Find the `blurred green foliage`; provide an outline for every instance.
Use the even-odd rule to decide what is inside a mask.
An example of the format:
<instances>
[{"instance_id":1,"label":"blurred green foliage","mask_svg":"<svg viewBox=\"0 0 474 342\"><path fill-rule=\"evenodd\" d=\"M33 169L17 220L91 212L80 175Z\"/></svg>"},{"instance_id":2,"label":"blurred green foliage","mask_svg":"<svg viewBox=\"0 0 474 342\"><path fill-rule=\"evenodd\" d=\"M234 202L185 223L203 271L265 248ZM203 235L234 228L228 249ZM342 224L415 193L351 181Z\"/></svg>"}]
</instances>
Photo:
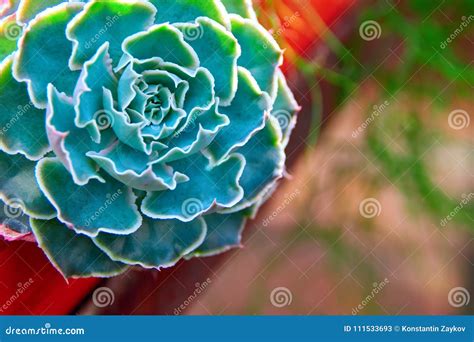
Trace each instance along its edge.
<instances>
[{"instance_id":1,"label":"blurred green foliage","mask_svg":"<svg viewBox=\"0 0 474 342\"><path fill-rule=\"evenodd\" d=\"M360 32L355 32L351 39L342 44L331 34L327 35L328 43L338 58L337 71L343 79L331 78L340 90L338 101L344 103L362 82L369 78L375 79L380 86L379 103L387 99L399 99L400 95L408 96L408 101L415 103L424 99L430 103L430 115L442 115L447 118L453 102L461 97L472 98L474 86L474 0L434 1L430 0L390 1L374 1L376 2L363 8L358 21L359 26L370 20L379 24L379 39L369 41L362 39ZM427 119L415 108L410 108L410 113L384 113L377 118L376 123L369 126L365 149L371 154L374 163L382 168L384 175L404 193L410 203L422 208L431 215L437 224L460 204L462 197L452 198L433 181L432 167L425 156L435 142L456 139L435 130L427 124ZM474 232L474 201L470 200L453 217L453 222ZM393 152L392 140L386 137L393 137L405 150L403 154ZM464 195L472 193L474 189L472 184L466 184ZM366 116L371 116L371 106ZM461 145L466 142L458 141Z\"/></svg>"}]
</instances>

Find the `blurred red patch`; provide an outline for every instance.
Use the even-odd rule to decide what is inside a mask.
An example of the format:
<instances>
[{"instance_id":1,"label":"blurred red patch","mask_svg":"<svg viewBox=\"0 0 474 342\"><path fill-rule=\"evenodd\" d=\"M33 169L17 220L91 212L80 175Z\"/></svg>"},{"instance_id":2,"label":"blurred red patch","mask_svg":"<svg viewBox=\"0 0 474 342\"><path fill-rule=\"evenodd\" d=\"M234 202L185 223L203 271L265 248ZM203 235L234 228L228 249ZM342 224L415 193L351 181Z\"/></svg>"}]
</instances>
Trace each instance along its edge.
<instances>
[{"instance_id":1,"label":"blurred red patch","mask_svg":"<svg viewBox=\"0 0 474 342\"><path fill-rule=\"evenodd\" d=\"M44 254L33 242L7 242L0 239L0 315L56 315L67 314L73 311L78 305L98 283L101 280L95 279L69 280L68 284L58 271L53 267Z\"/></svg>"}]
</instances>

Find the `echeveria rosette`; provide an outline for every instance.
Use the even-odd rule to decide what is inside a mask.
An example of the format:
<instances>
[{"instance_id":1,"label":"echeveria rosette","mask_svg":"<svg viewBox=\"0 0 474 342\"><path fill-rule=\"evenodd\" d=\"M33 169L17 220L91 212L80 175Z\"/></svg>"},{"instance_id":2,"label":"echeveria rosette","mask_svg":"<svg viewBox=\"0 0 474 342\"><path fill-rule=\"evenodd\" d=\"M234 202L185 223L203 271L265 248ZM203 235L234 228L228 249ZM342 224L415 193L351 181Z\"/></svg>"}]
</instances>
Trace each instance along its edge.
<instances>
[{"instance_id":1,"label":"echeveria rosette","mask_svg":"<svg viewBox=\"0 0 474 342\"><path fill-rule=\"evenodd\" d=\"M246 221L270 195L284 172L285 148L299 109L281 71L282 51L269 33L258 22L249 0L160 0L140 1L124 0L94 1L22 0L5 2L0 23L0 128L0 196L5 209L0 215L0 235L9 240L32 240L37 242L54 265L67 277L112 276L134 265L150 268L169 267L184 257L213 255L239 245L241 233Z\"/></svg>"}]
</instances>

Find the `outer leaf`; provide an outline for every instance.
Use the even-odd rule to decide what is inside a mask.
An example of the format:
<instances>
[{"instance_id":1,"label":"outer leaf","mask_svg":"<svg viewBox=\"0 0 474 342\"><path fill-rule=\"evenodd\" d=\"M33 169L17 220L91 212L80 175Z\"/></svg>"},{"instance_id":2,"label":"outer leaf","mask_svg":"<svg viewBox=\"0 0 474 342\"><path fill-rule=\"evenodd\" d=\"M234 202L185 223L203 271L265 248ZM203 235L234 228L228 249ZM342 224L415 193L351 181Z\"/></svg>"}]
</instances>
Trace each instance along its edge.
<instances>
[{"instance_id":1,"label":"outer leaf","mask_svg":"<svg viewBox=\"0 0 474 342\"><path fill-rule=\"evenodd\" d=\"M116 275L125 271L127 266L119 262L112 261L109 257L94 244L90 238L84 235L78 234L56 219L47 221L32 219L31 226L39 245L43 250L48 258L66 278L89 277L108 277Z\"/></svg>"},{"instance_id":2,"label":"outer leaf","mask_svg":"<svg viewBox=\"0 0 474 342\"><path fill-rule=\"evenodd\" d=\"M227 211L232 212L246 208L252 205L265 193L274 186L275 182L283 176L285 157L284 148L282 144L282 137L281 130L275 118L271 117L267 121L265 127L260 131L244 146L238 149L237 152L243 155L246 161L246 165L239 183L244 190L244 196L241 202Z\"/></svg>"},{"instance_id":3,"label":"outer leaf","mask_svg":"<svg viewBox=\"0 0 474 342\"><path fill-rule=\"evenodd\" d=\"M97 49L106 42L110 42L110 53L115 65L117 65L123 53L121 46L124 39L135 33L145 30L153 23L157 8L145 1L139 1L117 0L111 1L93 0L87 4L82 12L71 21L67 28L66 34L68 38L74 42L74 47L69 64L73 70L78 70L84 62L91 58Z\"/></svg>"},{"instance_id":4,"label":"outer leaf","mask_svg":"<svg viewBox=\"0 0 474 342\"><path fill-rule=\"evenodd\" d=\"M136 232L127 236L120 236L108 234L101 234L93 241L113 259L124 262L128 264L139 265L146 268L152 268L171 267L185 255L191 252L202 243L206 235L206 223L201 217L193 221L185 223L178 220L157 220L145 219L141 228Z\"/></svg>"},{"instance_id":5,"label":"outer leaf","mask_svg":"<svg viewBox=\"0 0 474 342\"><path fill-rule=\"evenodd\" d=\"M40 158L50 150L46 134L45 125L45 111L36 109L30 101L25 83L20 83L15 80L12 75L12 58L10 57L4 63L0 64L0 145L1 149L10 153L21 153L30 159L34 160Z\"/></svg>"},{"instance_id":6,"label":"outer leaf","mask_svg":"<svg viewBox=\"0 0 474 342\"><path fill-rule=\"evenodd\" d=\"M277 71L283 60L283 52L269 32L264 29L260 24L250 19L246 19L236 15L230 15L232 26L232 32L237 39L241 47L242 54L238 61L238 65L248 69L256 80L262 90L268 93L273 99L276 94L277 80Z\"/></svg>"},{"instance_id":7,"label":"outer leaf","mask_svg":"<svg viewBox=\"0 0 474 342\"><path fill-rule=\"evenodd\" d=\"M39 13L47 9L56 6L66 1L62 0L40 0L42 1L34 0L21 0L18 9L17 14L17 18L20 22L24 23L28 23L32 19Z\"/></svg>"},{"instance_id":8,"label":"outer leaf","mask_svg":"<svg viewBox=\"0 0 474 342\"><path fill-rule=\"evenodd\" d=\"M192 68L196 68L199 63L198 57L190 45L184 41L182 33L172 25L165 24L154 25L145 32L140 32L127 38L123 44L123 50L132 57L140 60L144 60L152 58L160 58L167 62L175 63L183 67Z\"/></svg>"},{"instance_id":9,"label":"outer leaf","mask_svg":"<svg viewBox=\"0 0 474 342\"><path fill-rule=\"evenodd\" d=\"M35 170L36 162L30 161L20 154L12 155L0 152L0 198L8 204L10 203L21 206L24 213L35 218L49 219L56 216L56 212L54 208L46 198L40 189L35 177Z\"/></svg>"},{"instance_id":10,"label":"outer leaf","mask_svg":"<svg viewBox=\"0 0 474 342\"><path fill-rule=\"evenodd\" d=\"M216 94L220 99L222 105L227 105L231 103L237 89L237 60L241 54L240 47L235 37L222 26L208 18L201 17L196 20L196 23L179 24L175 25L183 32L184 38L192 47L200 58L201 66L209 70L215 79L215 90Z\"/></svg>"},{"instance_id":11,"label":"outer leaf","mask_svg":"<svg viewBox=\"0 0 474 342\"><path fill-rule=\"evenodd\" d=\"M148 0L152 3L159 9L156 18L156 23L177 23L192 22L199 17L207 17L229 28L230 26L227 13L225 8L222 4L220 0Z\"/></svg>"},{"instance_id":12,"label":"outer leaf","mask_svg":"<svg viewBox=\"0 0 474 342\"><path fill-rule=\"evenodd\" d=\"M252 4L252 0L221 0L229 13L236 14L240 15L241 17L251 19L256 21L257 17L254 9Z\"/></svg>"},{"instance_id":13,"label":"outer leaf","mask_svg":"<svg viewBox=\"0 0 474 342\"><path fill-rule=\"evenodd\" d=\"M242 211L231 214L222 214L216 213L203 216L207 224L207 234L204 242L189 256L211 256L225 251L231 248L240 246L241 239L241 235L248 217L248 213L246 211Z\"/></svg>"},{"instance_id":14,"label":"outer leaf","mask_svg":"<svg viewBox=\"0 0 474 342\"><path fill-rule=\"evenodd\" d=\"M291 133L296 123L297 116L295 115L300 111L301 107L297 103L295 99L293 94L287 84L285 77L280 70L278 73L278 87L277 96L271 113L277 120L283 133L282 138L283 144L285 148L288 143Z\"/></svg>"},{"instance_id":15,"label":"outer leaf","mask_svg":"<svg viewBox=\"0 0 474 342\"><path fill-rule=\"evenodd\" d=\"M16 79L20 81L26 81L28 84L28 89L31 100L38 108L46 108L47 100L47 92L48 84L51 83L60 91L65 93L71 96L79 75L79 72L71 72L68 67L68 61L72 51L72 44L65 36L65 32L66 26L73 17L80 11L83 5L80 3L64 3L44 11L31 21L25 33L20 40L18 54L15 58L13 68L13 72Z\"/></svg>"},{"instance_id":16,"label":"outer leaf","mask_svg":"<svg viewBox=\"0 0 474 342\"><path fill-rule=\"evenodd\" d=\"M254 133L263 127L265 120L265 115L270 111L270 100L267 94L261 91L250 73L243 68L239 68L239 86L235 97L232 103L229 107L222 107L218 109L230 119L230 124L220 130L213 142L208 149L209 156L216 161L222 159L235 148L245 145Z\"/></svg>"},{"instance_id":17,"label":"outer leaf","mask_svg":"<svg viewBox=\"0 0 474 342\"><path fill-rule=\"evenodd\" d=\"M95 237L100 231L118 234L129 234L134 232L141 226L142 218L134 203L136 198L130 189L108 176L104 175L105 184L92 179L87 185L79 186L75 184L70 174L56 158L45 158L39 162L36 172L42 190L58 212L58 218L77 232L83 233Z\"/></svg>"}]
</instances>

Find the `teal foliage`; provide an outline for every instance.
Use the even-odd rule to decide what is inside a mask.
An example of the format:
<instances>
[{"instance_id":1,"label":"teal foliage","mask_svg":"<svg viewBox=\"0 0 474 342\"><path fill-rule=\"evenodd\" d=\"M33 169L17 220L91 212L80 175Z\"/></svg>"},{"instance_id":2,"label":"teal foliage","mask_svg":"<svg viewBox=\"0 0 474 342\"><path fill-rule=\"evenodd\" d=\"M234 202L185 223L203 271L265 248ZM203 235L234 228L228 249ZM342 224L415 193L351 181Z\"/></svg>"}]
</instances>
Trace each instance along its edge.
<instances>
[{"instance_id":1,"label":"teal foliage","mask_svg":"<svg viewBox=\"0 0 474 342\"><path fill-rule=\"evenodd\" d=\"M112 0L108 1L42 1L20 0L0 17L0 125L0 199L8 210L1 216L0 227L21 237L32 235L54 265L65 277L114 276L133 266L158 269L171 266L183 258L212 255L240 245L241 234L246 221L266 199L284 173L285 149L299 109L281 71L282 51L272 37L258 22L250 1L193 0L151 1Z\"/></svg>"}]
</instances>

